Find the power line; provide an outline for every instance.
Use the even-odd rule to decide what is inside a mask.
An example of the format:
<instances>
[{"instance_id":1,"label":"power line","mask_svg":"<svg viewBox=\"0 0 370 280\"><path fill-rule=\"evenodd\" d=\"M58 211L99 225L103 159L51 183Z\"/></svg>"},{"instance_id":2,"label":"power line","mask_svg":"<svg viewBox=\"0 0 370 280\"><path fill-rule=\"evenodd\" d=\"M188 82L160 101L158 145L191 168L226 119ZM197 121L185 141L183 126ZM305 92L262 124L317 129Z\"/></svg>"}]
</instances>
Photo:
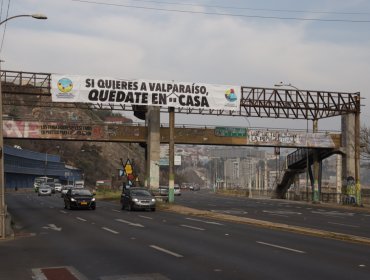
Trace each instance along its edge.
<instances>
[{"instance_id":1,"label":"power line","mask_svg":"<svg viewBox=\"0 0 370 280\"><path fill-rule=\"evenodd\" d=\"M0 49L0 54L2 51L3 45L5 37L7 25L7 22L5 22L4 30L1 42ZM8 0L7 12L6 13L5 19L9 18L8 17L10 4L10 0Z\"/></svg>"},{"instance_id":2,"label":"power line","mask_svg":"<svg viewBox=\"0 0 370 280\"><path fill-rule=\"evenodd\" d=\"M228 9L241 10L262 11L273 12L300 13L323 14L349 15L370 15L370 12L341 12L325 11L321 11L299 10L277 9L258 8L242 7L231 6L213 5L209 5L205 4L203 5L191 3L169 2L165 1L145 0L131 0L137 2L153 3L166 5L189 6L196 7L217 8Z\"/></svg>"},{"instance_id":3,"label":"power line","mask_svg":"<svg viewBox=\"0 0 370 280\"><path fill-rule=\"evenodd\" d=\"M285 20L308 21L332 22L360 23L370 23L370 20L361 20L339 19L329 19L311 18L289 17L270 16L254 15L236 14L230 13L210 12L198 11L194 11L175 9L160 8L141 6L121 4L111 3L105 3L96 1L82 0L72 0L70 1L78 2L86 4L93 4L98 5L119 7L139 9L160 11L181 13L198 14L208 15L225 16L247 18L270 19Z\"/></svg>"}]
</instances>

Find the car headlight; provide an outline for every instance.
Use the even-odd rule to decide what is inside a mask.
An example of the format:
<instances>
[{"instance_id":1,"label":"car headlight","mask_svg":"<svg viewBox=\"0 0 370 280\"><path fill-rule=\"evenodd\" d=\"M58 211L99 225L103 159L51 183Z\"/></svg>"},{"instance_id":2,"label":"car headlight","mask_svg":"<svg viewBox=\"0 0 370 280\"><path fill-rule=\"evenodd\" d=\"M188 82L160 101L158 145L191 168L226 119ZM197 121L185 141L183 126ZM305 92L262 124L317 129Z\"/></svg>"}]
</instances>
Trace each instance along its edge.
<instances>
[{"instance_id":1,"label":"car headlight","mask_svg":"<svg viewBox=\"0 0 370 280\"><path fill-rule=\"evenodd\" d=\"M73 198L71 198L71 201L75 202L76 200Z\"/></svg>"},{"instance_id":2,"label":"car headlight","mask_svg":"<svg viewBox=\"0 0 370 280\"><path fill-rule=\"evenodd\" d=\"M137 198L133 198L132 201L137 202L138 202L138 199Z\"/></svg>"},{"instance_id":3,"label":"car headlight","mask_svg":"<svg viewBox=\"0 0 370 280\"><path fill-rule=\"evenodd\" d=\"M92 198L91 201L95 201L95 198Z\"/></svg>"},{"instance_id":4,"label":"car headlight","mask_svg":"<svg viewBox=\"0 0 370 280\"><path fill-rule=\"evenodd\" d=\"M154 202L157 200L154 198L153 197L151 201Z\"/></svg>"}]
</instances>

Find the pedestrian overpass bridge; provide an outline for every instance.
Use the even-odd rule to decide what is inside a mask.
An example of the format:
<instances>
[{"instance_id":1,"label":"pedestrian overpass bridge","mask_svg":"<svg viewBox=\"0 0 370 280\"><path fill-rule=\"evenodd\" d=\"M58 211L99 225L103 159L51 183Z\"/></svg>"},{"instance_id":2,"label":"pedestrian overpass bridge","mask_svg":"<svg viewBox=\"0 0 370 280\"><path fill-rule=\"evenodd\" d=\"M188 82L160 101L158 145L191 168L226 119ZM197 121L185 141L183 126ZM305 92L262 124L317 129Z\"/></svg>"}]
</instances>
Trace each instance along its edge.
<instances>
[{"instance_id":1,"label":"pedestrian overpass bridge","mask_svg":"<svg viewBox=\"0 0 370 280\"><path fill-rule=\"evenodd\" d=\"M240 146L278 147L287 148L301 148L306 147L338 150L341 146L341 133L325 131L322 132L310 133L300 130L233 127L194 126L175 126L174 133L175 144L207 145ZM148 138L148 128L143 124L116 124L100 122L77 122L71 122L67 120L47 121L47 122L6 119L3 119L3 137L11 139L23 138L39 140L91 141L108 142L146 143ZM170 128L165 125L161 125L160 130L160 142L164 144L168 144L170 140L169 132Z\"/></svg>"},{"instance_id":2,"label":"pedestrian overpass bridge","mask_svg":"<svg viewBox=\"0 0 370 280\"><path fill-rule=\"evenodd\" d=\"M68 120L59 119L55 121L40 122L33 120L21 120L3 119L3 134L5 138L19 138L92 141L123 142L134 142L146 144L150 146L167 143L211 145L278 147L297 148L297 151L290 156L293 160L277 189L277 197L283 197L294 176L309 166L313 165L313 193L316 200L319 181L319 163L326 157L334 153L341 153L344 159L345 169L344 177L353 175L359 187L359 130L360 94L322 91L300 90L294 87L284 88L241 87L240 110L234 111L207 109L175 108L172 112L190 114L228 116L298 119L312 120L313 124L312 132L305 131L281 130L262 128L209 127L205 126L194 127L174 126L160 126L159 112L169 112L167 107L158 107L152 111L146 106L88 103L52 103L50 98L51 92L51 74L14 71L1 71L1 78L3 93L3 105L16 106L49 107L69 109L74 108L89 110L134 110L134 115L141 119L151 119L147 126L141 125L125 125L116 124L72 122ZM318 131L318 119L342 116L342 129L341 133ZM158 169L152 157L156 157L156 153L149 152L148 177L153 178L152 170ZM306 157L294 158L295 153L300 153ZM17 99L17 95L26 95L23 100Z\"/></svg>"}]
</instances>

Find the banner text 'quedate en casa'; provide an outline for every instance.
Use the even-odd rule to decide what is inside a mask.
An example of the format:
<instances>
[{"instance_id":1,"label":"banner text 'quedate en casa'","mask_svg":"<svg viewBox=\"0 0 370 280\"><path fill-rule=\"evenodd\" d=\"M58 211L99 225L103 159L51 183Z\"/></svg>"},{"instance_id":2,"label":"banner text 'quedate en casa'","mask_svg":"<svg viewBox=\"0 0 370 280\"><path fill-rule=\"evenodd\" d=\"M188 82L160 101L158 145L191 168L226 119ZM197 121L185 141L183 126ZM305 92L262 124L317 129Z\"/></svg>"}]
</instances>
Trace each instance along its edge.
<instances>
[{"instance_id":1,"label":"banner text 'quedate en casa'","mask_svg":"<svg viewBox=\"0 0 370 280\"><path fill-rule=\"evenodd\" d=\"M137 80L126 80L110 78L99 78L86 76L64 75L53 75L51 76L52 102L69 102L98 104L131 105L146 105L181 108L220 110L239 111L240 107L240 86L222 85L166 81L156 81L139 79Z\"/></svg>"}]
</instances>

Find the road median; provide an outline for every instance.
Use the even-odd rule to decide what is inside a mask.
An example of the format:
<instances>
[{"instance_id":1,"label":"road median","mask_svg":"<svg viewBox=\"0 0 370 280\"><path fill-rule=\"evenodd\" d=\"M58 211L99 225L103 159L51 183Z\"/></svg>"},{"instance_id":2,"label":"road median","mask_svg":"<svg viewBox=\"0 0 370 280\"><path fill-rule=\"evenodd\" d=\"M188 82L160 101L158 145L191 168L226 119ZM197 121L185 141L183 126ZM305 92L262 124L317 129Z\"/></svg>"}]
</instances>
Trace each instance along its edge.
<instances>
[{"instance_id":1,"label":"road median","mask_svg":"<svg viewBox=\"0 0 370 280\"><path fill-rule=\"evenodd\" d=\"M298 226L284 224L282 223L277 223L261 220L244 217L235 216L227 214L217 213L205 210L201 210L183 206L179 205L168 205L168 204L162 207L162 211L174 212L182 214L209 218L222 221L233 222L243 224L258 226L262 227L287 231L308 235L324 238L328 238L338 240L363 244L370 246L370 238L328 231Z\"/></svg>"}]
</instances>

